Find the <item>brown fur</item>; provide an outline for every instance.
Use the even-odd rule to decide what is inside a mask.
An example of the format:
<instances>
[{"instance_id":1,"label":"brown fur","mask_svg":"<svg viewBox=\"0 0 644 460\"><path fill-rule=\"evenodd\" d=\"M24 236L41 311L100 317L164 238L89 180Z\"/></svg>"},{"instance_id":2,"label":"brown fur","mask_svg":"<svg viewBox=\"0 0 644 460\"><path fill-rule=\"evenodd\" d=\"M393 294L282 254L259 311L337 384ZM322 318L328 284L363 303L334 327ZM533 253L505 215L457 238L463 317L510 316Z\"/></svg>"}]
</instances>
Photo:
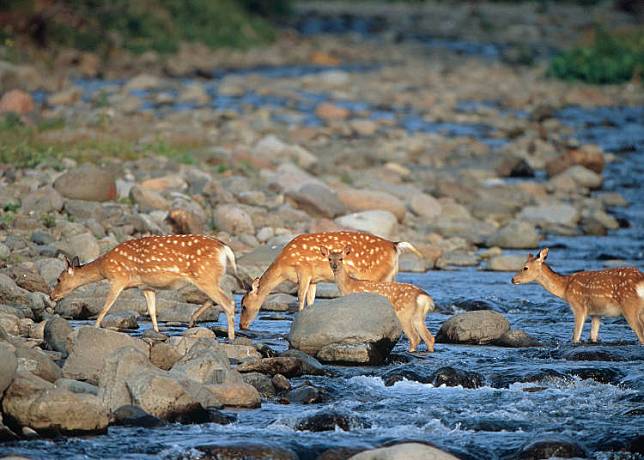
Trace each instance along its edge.
<instances>
[{"instance_id":1,"label":"brown fur","mask_svg":"<svg viewBox=\"0 0 644 460\"><path fill-rule=\"evenodd\" d=\"M393 242L365 232L340 231L306 234L296 237L287 244L261 277L254 280L250 291L242 299L242 310L239 327L246 330L255 318L265 299L272 289L282 282L287 280L298 284L298 306L301 311L305 304L310 305L314 302L317 282L332 281L333 276L326 259L320 255L320 246L341 249L347 244L351 244L355 250L347 260L348 269L356 278L372 280L393 280L398 270L398 256L401 251L406 250L418 253L411 244L404 242Z\"/></svg>"},{"instance_id":2,"label":"brown fur","mask_svg":"<svg viewBox=\"0 0 644 460\"><path fill-rule=\"evenodd\" d=\"M597 271L584 271L565 276L555 272L544 262L549 252L545 247L536 258L529 254L525 265L512 279L513 284L521 284L535 281L543 286L548 291L566 301L570 306L575 317L575 325L573 333L573 343L579 343L586 316L592 316L591 336L592 343L598 340L601 316L616 316L623 315L637 336L641 344L644 344L644 274L636 268L615 268Z\"/></svg>"},{"instance_id":3,"label":"brown fur","mask_svg":"<svg viewBox=\"0 0 644 460\"><path fill-rule=\"evenodd\" d=\"M154 329L158 331L156 315L155 289L162 288L175 289L189 283L200 289L223 308L227 316L228 330L228 337L234 340L234 303L218 286L225 271L228 260L236 271L234 255L231 250L219 240L207 236L193 235L173 235L148 237L124 242L92 262L82 266L68 261L66 269L62 272L51 295L52 300L57 301L79 286L106 279L110 282L110 289L104 305L96 320L96 327L100 327L102 320L118 297L123 289L138 287L143 291ZM192 315L191 324L208 308L212 306L212 302L208 302Z\"/></svg>"},{"instance_id":4,"label":"brown fur","mask_svg":"<svg viewBox=\"0 0 644 460\"><path fill-rule=\"evenodd\" d=\"M409 352L414 352L419 343L421 338L426 344L428 351L433 352L435 339L425 325L425 318L427 313L434 308L433 300L425 291L411 284L394 282L384 282L360 280L353 278L345 269L346 257L353 253L351 245L346 245L342 250L330 250L323 246L320 253L327 258L330 267L334 274L335 281L342 295L360 292L370 292L379 294L387 298L394 308L395 313L401 324L403 330L410 342Z\"/></svg>"}]
</instances>

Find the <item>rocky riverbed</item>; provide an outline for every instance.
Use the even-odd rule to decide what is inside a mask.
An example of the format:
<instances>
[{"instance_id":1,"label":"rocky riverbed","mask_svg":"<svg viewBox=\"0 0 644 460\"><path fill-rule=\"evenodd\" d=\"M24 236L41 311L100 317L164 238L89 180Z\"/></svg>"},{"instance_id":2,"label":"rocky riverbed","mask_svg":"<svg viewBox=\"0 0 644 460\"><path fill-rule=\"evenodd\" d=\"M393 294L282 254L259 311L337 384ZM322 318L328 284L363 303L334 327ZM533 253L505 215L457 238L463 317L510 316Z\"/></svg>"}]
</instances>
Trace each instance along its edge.
<instances>
[{"instance_id":1,"label":"rocky riverbed","mask_svg":"<svg viewBox=\"0 0 644 460\"><path fill-rule=\"evenodd\" d=\"M553 267L564 272L626 264L643 267L644 94L637 84L601 87L566 84L545 78L541 66L524 67L490 56L438 50L417 39L401 42L340 36L293 37L287 34L269 49L221 54L190 45L168 60L152 54L104 67L81 52L68 56L67 75L53 82L27 66L0 65L3 90L0 111L18 113L16 146L9 154L45 150L0 166L0 390L3 394L0 453L42 458L170 458L233 458L239 450L257 458L347 458L362 450L405 441L428 442L461 458L539 458L544 455L629 459L642 454L642 348L623 318L604 320L598 345L570 346L573 317L567 307L537 286L511 286L508 281L530 250L549 245ZM362 230L413 243L424 257L403 256L400 278L426 288L439 306L426 322L438 339L435 353L408 355L406 339L376 326L389 311L372 298L337 299L334 285L320 286L318 311L293 326L293 286L283 284L248 332L227 345L217 309L210 310L198 328L187 329L186 322L205 298L195 289L161 292L157 300L163 335L152 333L140 292L124 292L105 321L106 331L90 328L108 289L104 283L82 287L56 305L46 296L64 266L61 254L88 262L124 240L149 234L211 233L231 245L238 257L239 273L224 277L224 288L239 297L271 261L279 247L298 233L343 228ZM333 341L323 329L325 311L337 312L362 327L357 343L345 344L357 331L335 328ZM316 326L322 339L296 336ZM360 321L361 312L376 312L372 322ZM316 357L289 349L289 341Z\"/></svg>"}]
</instances>

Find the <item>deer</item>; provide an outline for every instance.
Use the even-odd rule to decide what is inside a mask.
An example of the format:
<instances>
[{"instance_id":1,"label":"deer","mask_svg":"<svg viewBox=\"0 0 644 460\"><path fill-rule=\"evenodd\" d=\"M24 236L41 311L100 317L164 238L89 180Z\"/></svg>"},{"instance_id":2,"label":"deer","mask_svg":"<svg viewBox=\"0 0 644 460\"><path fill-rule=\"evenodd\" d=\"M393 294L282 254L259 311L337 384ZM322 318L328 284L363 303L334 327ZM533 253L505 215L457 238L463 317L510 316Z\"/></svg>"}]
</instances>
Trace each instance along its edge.
<instances>
[{"instance_id":1,"label":"deer","mask_svg":"<svg viewBox=\"0 0 644 460\"><path fill-rule=\"evenodd\" d=\"M280 283L287 280L297 284L298 310L302 311L305 305L312 305L315 299L318 282L333 281L333 274L326 260L320 253L320 246L341 248L350 243L356 249L351 257L347 259L348 268L353 275L361 279L378 280L393 280L398 271L398 260L400 252L409 251L422 257L418 250L408 242L393 242L366 232L337 231L305 234L300 235L288 242L264 273L252 281L250 290L242 299L241 304L240 329L248 329L255 318L268 294Z\"/></svg>"},{"instance_id":2,"label":"deer","mask_svg":"<svg viewBox=\"0 0 644 460\"><path fill-rule=\"evenodd\" d=\"M220 282L228 263L236 274L236 263L233 251L221 241L207 235L182 235L152 236L123 242L93 261L81 266L77 256L71 262L65 257L66 266L58 278L56 284L49 297L56 303L78 287L105 279L110 283L110 288L103 306L95 322L95 327L100 327L103 319L124 289L137 287L143 292L154 330L159 332L156 314L156 298L155 289L177 289L191 283L211 299L194 312L190 320L190 328L194 325L199 316L215 303L220 305L226 314L228 339L232 341L235 337L234 324L235 303L220 287Z\"/></svg>"},{"instance_id":3,"label":"deer","mask_svg":"<svg viewBox=\"0 0 644 460\"><path fill-rule=\"evenodd\" d=\"M613 268L596 271L583 271L565 275L554 272L545 262L549 249L544 247L536 257L528 254L526 264L511 278L514 285L536 282L552 294L562 299L568 303L574 315L575 321L572 342L576 344L580 342L583 326L588 315L592 318L590 337L591 342L596 343L599 337L600 320L602 316L623 316L638 337L640 344L644 344L644 273L635 267Z\"/></svg>"},{"instance_id":4,"label":"deer","mask_svg":"<svg viewBox=\"0 0 644 460\"><path fill-rule=\"evenodd\" d=\"M392 305L403 330L410 343L409 352L415 352L422 338L429 352L433 352L435 340L425 324L425 318L428 312L433 311L435 307L433 300L428 293L414 285L400 282L359 280L351 276L346 269L346 259L353 251L351 244L347 244L341 250L331 250L325 246L320 247L320 254L327 259L329 265L334 275L334 280L343 296L353 293L362 292L376 293L388 299Z\"/></svg>"}]
</instances>

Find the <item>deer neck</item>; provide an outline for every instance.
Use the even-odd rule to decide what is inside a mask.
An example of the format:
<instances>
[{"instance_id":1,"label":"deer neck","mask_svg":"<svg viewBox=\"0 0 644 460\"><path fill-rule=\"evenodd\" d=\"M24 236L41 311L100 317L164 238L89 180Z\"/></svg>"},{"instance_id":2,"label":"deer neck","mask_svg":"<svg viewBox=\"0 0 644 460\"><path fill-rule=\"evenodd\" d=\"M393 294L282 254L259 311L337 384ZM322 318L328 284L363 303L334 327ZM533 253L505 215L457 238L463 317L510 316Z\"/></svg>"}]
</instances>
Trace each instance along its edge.
<instances>
[{"instance_id":1,"label":"deer neck","mask_svg":"<svg viewBox=\"0 0 644 460\"><path fill-rule=\"evenodd\" d=\"M344 266L341 266L334 274L335 281L341 294L346 295L351 293L355 291L355 286L356 280L351 277L348 273Z\"/></svg>"},{"instance_id":2,"label":"deer neck","mask_svg":"<svg viewBox=\"0 0 644 460\"><path fill-rule=\"evenodd\" d=\"M264 300L273 289L285 279L282 274L278 267L273 263L265 272L260 278L259 283L258 292L257 294L260 301L260 305L263 304Z\"/></svg>"},{"instance_id":3,"label":"deer neck","mask_svg":"<svg viewBox=\"0 0 644 460\"><path fill-rule=\"evenodd\" d=\"M74 268L74 274L73 278L75 286L74 289L94 282L97 282L105 278L100 268L100 259L97 259L82 266Z\"/></svg>"},{"instance_id":4,"label":"deer neck","mask_svg":"<svg viewBox=\"0 0 644 460\"><path fill-rule=\"evenodd\" d=\"M543 263L543 269L537 281L541 285L548 291L559 298L564 298L569 279L569 276L561 275L552 270L549 266Z\"/></svg>"}]
</instances>

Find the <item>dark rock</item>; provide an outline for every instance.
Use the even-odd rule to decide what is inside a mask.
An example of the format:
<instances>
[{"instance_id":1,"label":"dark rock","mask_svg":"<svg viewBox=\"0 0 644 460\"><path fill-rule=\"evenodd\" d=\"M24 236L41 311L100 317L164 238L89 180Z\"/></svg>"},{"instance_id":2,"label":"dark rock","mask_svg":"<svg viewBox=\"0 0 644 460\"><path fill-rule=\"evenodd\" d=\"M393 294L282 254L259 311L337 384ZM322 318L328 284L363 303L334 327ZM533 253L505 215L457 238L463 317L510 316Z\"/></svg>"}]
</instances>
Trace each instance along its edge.
<instances>
[{"instance_id":1,"label":"dark rock","mask_svg":"<svg viewBox=\"0 0 644 460\"><path fill-rule=\"evenodd\" d=\"M393 369L387 372L381 376L385 386L391 386L400 381L404 380L413 381L421 383L432 383L432 376L428 376L421 373L413 369L406 367L398 367L400 368Z\"/></svg>"},{"instance_id":2,"label":"dark rock","mask_svg":"<svg viewBox=\"0 0 644 460\"><path fill-rule=\"evenodd\" d=\"M170 370L183 356L175 346L164 342L156 342L152 344L150 351L150 359L153 364L163 370Z\"/></svg>"},{"instance_id":3,"label":"dark rock","mask_svg":"<svg viewBox=\"0 0 644 460\"><path fill-rule=\"evenodd\" d=\"M302 366L305 374L312 375L324 375L328 373L324 365L319 362L318 360L304 352L298 350L292 349L281 352L279 356L286 357L292 357L297 358L302 362Z\"/></svg>"},{"instance_id":4,"label":"dark rock","mask_svg":"<svg viewBox=\"0 0 644 460\"><path fill-rule=\"evenodd\" d=\"M47 245L51 244L55 242L55 240L51 234L45 231L39 230L35 230L31 236L31 241L38 245Z\"/></svg>"},{"instance_id":5,"label":"dark rock","mask_svg":"<svg viewBox=\"0 0 644 460\"><path fill-rule=\"evenodd\" d=\"M474 372L462 370L447 366L439 369L432 375L431 381L434 386L446 385L447 386L461 386L465 388L477 388L483 385L483 380L480 374Z\"/></svg>"},{"instance_id":6,"label":"dark rock","mask_svg":"<svg viewBox=\"0 0 644 460\"><path fill-rule=\"evenodd\" d=\"M578 369L574 369L570 371L570 375L576 376L582 379L590 379L605 384L616 384L623 378L623 374L619 370L608 368L580 368Z\"/></svg>"},{"instance_id":7,"label":"dark rock","mask_svg":"<svg viewBox=\"0 0 644 460\"><path fill-rule=\"evenodd\" d=\"M543 346L540 341L521 330L511 329L493 342L491 344L498 346L518 348L537 347Z\"/></svg>"},{"instance_id":8,"label":"dark rock","mask_svg":"<svg viewBox=\"0 0 644 460\"><path fill-rule=\"evenodd\" d=\"M300 419L297 423L295 429L299 431L310 431L314 432L333 431L338 427L344 431L350 431L354 429L368 428L372 425L364 418L331 410L326 409Z\"/></svg>"},{"instance_id":9,"label":"dark rock","mask_svg":"<svg viewBox=\"0 0 644 460\"><path fill-rule=\"evenodd\" d=\"M319 455L315 460L347 460L351 458L355 455L365 450L360 448L340 447L332 448L326 450Z\"/></svg>"},{"instance_id":10,"label":"dark rock","mask_svg":"<svg viewBox=\"0 0 644 460\"><path fill-rule=\"evenodd\" d=\"M467 312L472 311L489 310L493 311L497 309L490 303L484 300L474 299L466 299L464 300L458 301L453 304L455 309L465 311Z\"/></svg>"},{"instance_id":11,"label":"dark rock","mask_svg":"<svg viewBox=\"0 0 644 460\"><path fill-rule=\"evenodd\" d=\"M237 416L233 414L227 414L217 409L218 408L208 407L207 409L209 417L209 422L216 423L221 425L225 425L233 423L237 421Z\"/></svg>"},{"instance_id":12,"label":"dark rock","mask_svg":"<svg viewBox=\"0 0 644 460\"><path fill-rule=\"evenodd\" d=\"M274 397L276 393L276 390L272 382L271 377L259 372L250 372L242 374L243 381L255 387L262 397L269 398Z\"/></svg>"},{"instance_id":13,"label":"dark rock","mask_svg":"<svg viewBox=\"0 0 644 460\"><path fill-rule=\"evenodd\" d=\"M277 374L272 377L271 381L277 392L283 392L288 391L291 389L291 385L289 381L284 375L280 374Z\"/></svg>"},{"instance_id":14,"label":"dark rock","mask_svg":"<svg viewBox=\"0 0 644 460\"><path fill-rule=\"evenodd\" d=\"M67 357L67 338L73 331L73 329L66 320L60 317L54 317L47 321L44 330L44 341L48 349L62 353Z\"/></svg>"},{"instance_id":15,"label":"dark rock","mask_svg":"<svg viewBox=\"0 0 644 460\"><path fill-rule=\"evenodd\" d=\"M564 353L561 358L572 361L610 361L615 362L628 360L626 358L604 350L582 349L574 349Z\"/></svg>"},{"instance_id":16,"label":"dark rock","mask_svg":"<svg viewBox=\"0 0 644 460\"><path fill-rule=\"evenodd\" d=\"M510 157L503 160L496 169L497 173L500 177L514 177L525 178L534 177L535 174L533 169L525 159L518 157Z\"/></svg>"},{"instance_id":17,"label":"dark rock","mask_svg":"<svg viewBox=\"0 0 644 460\"><path fill-rule=\"evenodd\" d=\"M509 432L524 431L528 431L533 428L531 424L527 422L500 418L486 417L478 417L472 419L462 420L458 422L461 424L461 429L465 429L473 431L496 432L504 431Z\"/></svg>"},{"instance_id":18,"label":"dark rock","mask_svg":"<svg viewBox=\"0 0 644 460\"><path fill-rule=\"evenodd\" d=\"M291 403L308 404L322 403L328 400L328 393L323 389L317 387L309 383L306 383L290 391L286 396L287 400Z\"/></svg>"},{"instance_id":19,"label":"dark rock","mask_svg":"<svg viewBox=\"0 0 644 460\"><path fill-rule=\"evenodd\" d=\"M241 443L239 444L211 445L209 446L197 446L196 450L200 451L205 454L199 458L202 460L263 460L269 459L274 460L298 460L298 455L293 451L286 448L273 446L266 444L259 444Z\"/></svg>"},{"instance_id":20,"label":"dark rock","mask_svg":"<svg viewBox=\"0 0 644 460\"><path fill-rule=\"evenodd\" d=\"M547 459L552 457L565 458L587 458L588 454L584 447L574 441L563 438L554 438L550 439L538 440L528 444L521 448L516 457L522 460L534 460Z\"/></svg>"},{"instance_id":21,"label":"dark rock","mask_svg":"<svg viewBox=\"0 0 644 460\"><path fill-rule=\"evenodd\" d=\"M139 407L132 405L125 405L120 407L112 414L114 419L113 424L118 425L129 426L152 427L160 426L164 423L158 418L149 414Z\"/></svg>"},{"instance_id":22,"label":"dark rock","mask_svg":"<svg viewBox=\"0 0 644 460\"><path fill-rule=\"evenodd\" d=\"M271 375L281 374L287 377L293 377L302 375L306 373L316 375L322 374L318 369L307 366L305 362L295 357L280 356L280 357L256 359L243 362L236 368L240 373L251 372L259 372L265 374Z\"/></svg>"},{"instance_id":23,"label":"dark rock","mask_svg":"<svg viewBox=\"0 0 644 460\"><path fill-rule=\"evenodd\" d=\"M490 379L491 386L495 388L507 388L513 383L537 383L555 379L570 382L572 378L560 372L550 369L542 369L538 371L528 371L524 373L519 371L510 371L492 375Z\"/></svg>"}]
</instances>

